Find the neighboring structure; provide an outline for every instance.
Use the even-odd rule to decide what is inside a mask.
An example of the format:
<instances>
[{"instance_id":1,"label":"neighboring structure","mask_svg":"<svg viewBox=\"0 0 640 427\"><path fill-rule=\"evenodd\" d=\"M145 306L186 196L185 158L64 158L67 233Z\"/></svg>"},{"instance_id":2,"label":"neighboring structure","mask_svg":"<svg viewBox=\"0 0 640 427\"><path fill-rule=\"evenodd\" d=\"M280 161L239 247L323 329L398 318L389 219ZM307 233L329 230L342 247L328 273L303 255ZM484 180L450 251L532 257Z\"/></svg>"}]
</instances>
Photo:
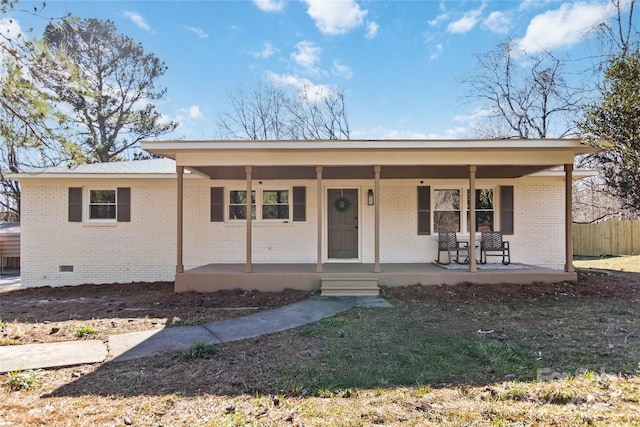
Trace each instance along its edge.
<instances>
[{"instance_id":1,"label":"neighboring structure","mask_svg":"<svg viewBox=\"0 0 640 427\"><path fill-rule=\"evenodd\" d=\"M58 168L13 176L21 181L22 286L176 280L176 290L211 290L238 287L272 290L288 287L319 288L321 279L374 279L385 285L463 281L487 281L576 280L571 263L571 185L574 156L594 151L578 140L262 141L171 141L142 143L143 148L166 159L87 165L71 169ZM501 230L510 242L512 261L551 269L552 275L535 276L540 270L520 271L520 279L479 270L472 256L467 271L445 271L429 264L437 257L437 230L452 230L477 245L476 230ZM249 207L247 193L252 195Z\"/></svg>"},{"instance_id":2,"label":"neighboring structure","mask_svg":"<svg viewBox=\"0 0 640 427\"><path fill-rule=\"evenodd\" d=\"M4 274L4 268L20 268L20 223L12 222L8 222L6 223L0 223L0 274Z\"/></svg>"}]
</instances>

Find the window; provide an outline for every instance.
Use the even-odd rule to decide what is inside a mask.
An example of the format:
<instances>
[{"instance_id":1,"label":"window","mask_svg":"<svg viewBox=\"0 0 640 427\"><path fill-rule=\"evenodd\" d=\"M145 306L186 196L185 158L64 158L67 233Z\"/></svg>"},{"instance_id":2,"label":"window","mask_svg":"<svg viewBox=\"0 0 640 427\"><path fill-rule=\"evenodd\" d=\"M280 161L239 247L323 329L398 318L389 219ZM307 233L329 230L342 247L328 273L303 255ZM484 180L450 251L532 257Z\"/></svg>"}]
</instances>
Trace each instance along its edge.
<instances>
[{"instance_id":1,"label":"window","mask_svg":"<svg viewBox=\"0 0 640 427\"><path fill-rule=\"evenodd\" d=\"M229 205L229 220L236 220L247 219L246 208L247 198L247 194L246 190L230 190ZM255 191L251 191L251 218L255 220L256 218L256 197Z\"/></svg>"},{"instance_id":2,"label":"window","mask_svg":"<svg viewBox=\"0 0 640 427\"><path fill-rule=\"evenodd\" d=\"M269 219L289 219L289 190L262 190L262 219L268 220Z\"/></svg>"},{"instance_id":3,"label":"window","mask_svg":"<svg viewBox=\"0 0 640 427\"><path fill-rule=\"evenodd\" d=\"M89 220L100 219L116 219L116 190L90 190L89 195Z\"/></svg>"},{"instance_id":4,"label":"window","mask_svg":"<svg viewBox=\"0 0 640 427\"><path fill-rule=\"evenodd\" d=\"M293 221L306 221L306 186L295 186L287 189L260 189L252 191L252 218L267 221L271 220L284 222ZM246 220L246 190L228 190L229 200L226 204L224 199L225 191L224 187L210 187L210 206L211 222L222 222L226 220ZM228 205L228 216L225 220L225 211Z\"/></svg>"},{"instance_id":5,"label":"window","mask_svg":"<svg viewBox=\"0 0 640 427\"><path fill-rule=\"evenodd\" d=\"M434 225L433 232L448 231L453 231L460 232L460 189L434 189Z\"/></svg>"},{"instance_id":6,"label":"window","mask_svg":"<svg viewBox=\"0 0 640 427\"><path fill-rule=\"evenodd\" d=\"M104 220L122 222L131 222L131 188L127 187L119 187L115 189L88 189L81 187L70 187L68 197L68 222L99 221Z\"/></svg>"},{"instance_id":7,"label":"window","mask_svg":"<svg viewBox=\"0 0 640 427\"><path fill-rule=\"evenodd\" d=\"M481 232L494 231L494 189L475 189L476 222L475 227L477 232ZM470 229L469 210L470 203L469 194L469 190L467 190L467 229Z\"/></svg>"},{"instance_id":8,"label":"window","mask_svg":"<svg viewBox=\"0 0 640 427\"><path fill-rule=\"evenodd\" d=\"M464 187L444 189L433 189L429 186L418 186L417 222L418 228L418 235L429 235L440 232L449 231L460 233L470 233L470 191ZM494 231L498 230L507 235L514 233L514 186L508 185L491 188L481 188L475 190L476 232ZM462 192L466 192L466 198L461 198Z\"/></svg>"}]
</instances>

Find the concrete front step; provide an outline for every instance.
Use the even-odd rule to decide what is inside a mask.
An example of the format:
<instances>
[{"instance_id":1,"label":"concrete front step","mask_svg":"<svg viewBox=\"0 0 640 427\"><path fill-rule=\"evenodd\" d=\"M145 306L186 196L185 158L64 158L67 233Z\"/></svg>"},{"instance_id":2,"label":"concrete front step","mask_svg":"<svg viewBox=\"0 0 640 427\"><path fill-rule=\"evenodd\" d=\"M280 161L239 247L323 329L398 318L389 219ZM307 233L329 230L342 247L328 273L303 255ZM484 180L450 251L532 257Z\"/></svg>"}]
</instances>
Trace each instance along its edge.
<instances>
[{"instance_id":1,"label":"concrete front step","mask_svg":"<svg viewBox=\"0 0 640 427\"><path fill-rule=\"evenodd\" d=\"M379 296L378 280L374 278L321 278L321 296Z\"/></svg>"}]
</instances>

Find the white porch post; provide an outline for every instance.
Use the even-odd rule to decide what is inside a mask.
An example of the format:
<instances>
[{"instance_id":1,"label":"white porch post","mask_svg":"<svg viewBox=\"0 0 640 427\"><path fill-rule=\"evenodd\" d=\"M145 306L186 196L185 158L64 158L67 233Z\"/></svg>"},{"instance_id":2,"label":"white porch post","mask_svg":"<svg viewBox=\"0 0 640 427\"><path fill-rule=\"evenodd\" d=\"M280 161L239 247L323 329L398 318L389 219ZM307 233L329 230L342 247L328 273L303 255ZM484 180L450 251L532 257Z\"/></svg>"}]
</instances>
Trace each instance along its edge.
<instances>
[{"instance_id":1,"label":"white porch post","mask_svg":"<svg viewBox=\"0 0 640 427\"><path fill-rule=\"evenodd\" d=\"M477 165L469 165L469 217L469 228L470 226L469 235L470 235L469 242L469 272L477 272L476 257L475 259L476 254L475 250L476 246L476 216L475 195L476 177Z\"/></svg>"},{"instance_id":2,"label":"white porch post","mask_svg":"<svg viewBox=\"0 0 640 427\"><path fill-rule=\"evenodd\" d=\"M246 263L245 272L250 273L252 272L252 248L251 244L252 240L252 166L245 166L246 178L246 248Z\"/></svg>"},{"instance_id":3,"label":"white porch post","mask_svg":"<svg viewBox=\"0 0 640 427\"><path fill-rule=\"evenodd\" d=\"M380 192L380 185L381 165L374 165L374 172L375 179L374 192L374 241L375 253L374 272L378 274L381 270L380 263L380 199L381 201Z\"/></svg>"},{"instance_id":4,"label":"white porch post","mask_svg":"<svg viewBox=\"0 0 640 427\"><path fill-rule=\"evenodd\" d=\"M184 270L183 259L183 207L184 201L183 190L184 166L176 166L177 178L177 249L176 253L177 257L176 264L176 272L181 274Z\"/></svg>"},{"instance_id":5,"label":"white porch post","mask_svg":"<svg viewBox=\"0 0 640 427\"><path fill-rule=\"evenodd\" d=\"M323 166L316 166L317 186L317 257L316 272L321 273L323 272L322 257L322 227L323 207L322 202L323 198L322 185L322 176Z\"/></svg>"},{"instance_id":6,"label":"white porch post","mask_svg":"<svg viewBox=\"0 0 640 427\"><path fill-rule=\"evenodd\" d=\"M565 247L566 251L565 256L566 260L565 265L565 272L574 272L573 259L573 247L572 224L572 178L573 164L564 164L565 176Z\"/></svg>"}]
</instances>

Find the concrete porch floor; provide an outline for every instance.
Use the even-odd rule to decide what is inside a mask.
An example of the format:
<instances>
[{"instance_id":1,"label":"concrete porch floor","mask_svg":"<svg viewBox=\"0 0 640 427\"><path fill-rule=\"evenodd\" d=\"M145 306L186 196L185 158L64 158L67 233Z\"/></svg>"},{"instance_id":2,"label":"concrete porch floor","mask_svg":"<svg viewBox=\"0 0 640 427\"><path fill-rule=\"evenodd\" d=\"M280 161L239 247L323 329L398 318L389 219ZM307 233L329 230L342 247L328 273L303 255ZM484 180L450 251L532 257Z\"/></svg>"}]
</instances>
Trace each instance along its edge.
<instances>
[{"instance_id":1,"label":"concrete porch floor","mask_svg":"<svg viewBox=\"0 0 640 427\"><path fill-rule=\"evenodd\" d=\"M319 290L322 278L376 278L379 285L391 287L418 284L427 285L454 284L466 282L485 284L500 283L523 284L537 282L550 283L562 281L577 281L577 274L535 266L516 264L520 269L486 269L473 273L463 270L449 270L430 263L405 263L381 264L381 273L373 273L373 264L349 263L325 263L322 273L316 273L316 264L253 264L253 273L245 273L245 264L209 264L190 269L182 273L177 273L175 279L175 292L191 291L210 292L225 289L238 289L269 291L280 291L287 288L306 290Z\"/></svg>"}]
</instances>

